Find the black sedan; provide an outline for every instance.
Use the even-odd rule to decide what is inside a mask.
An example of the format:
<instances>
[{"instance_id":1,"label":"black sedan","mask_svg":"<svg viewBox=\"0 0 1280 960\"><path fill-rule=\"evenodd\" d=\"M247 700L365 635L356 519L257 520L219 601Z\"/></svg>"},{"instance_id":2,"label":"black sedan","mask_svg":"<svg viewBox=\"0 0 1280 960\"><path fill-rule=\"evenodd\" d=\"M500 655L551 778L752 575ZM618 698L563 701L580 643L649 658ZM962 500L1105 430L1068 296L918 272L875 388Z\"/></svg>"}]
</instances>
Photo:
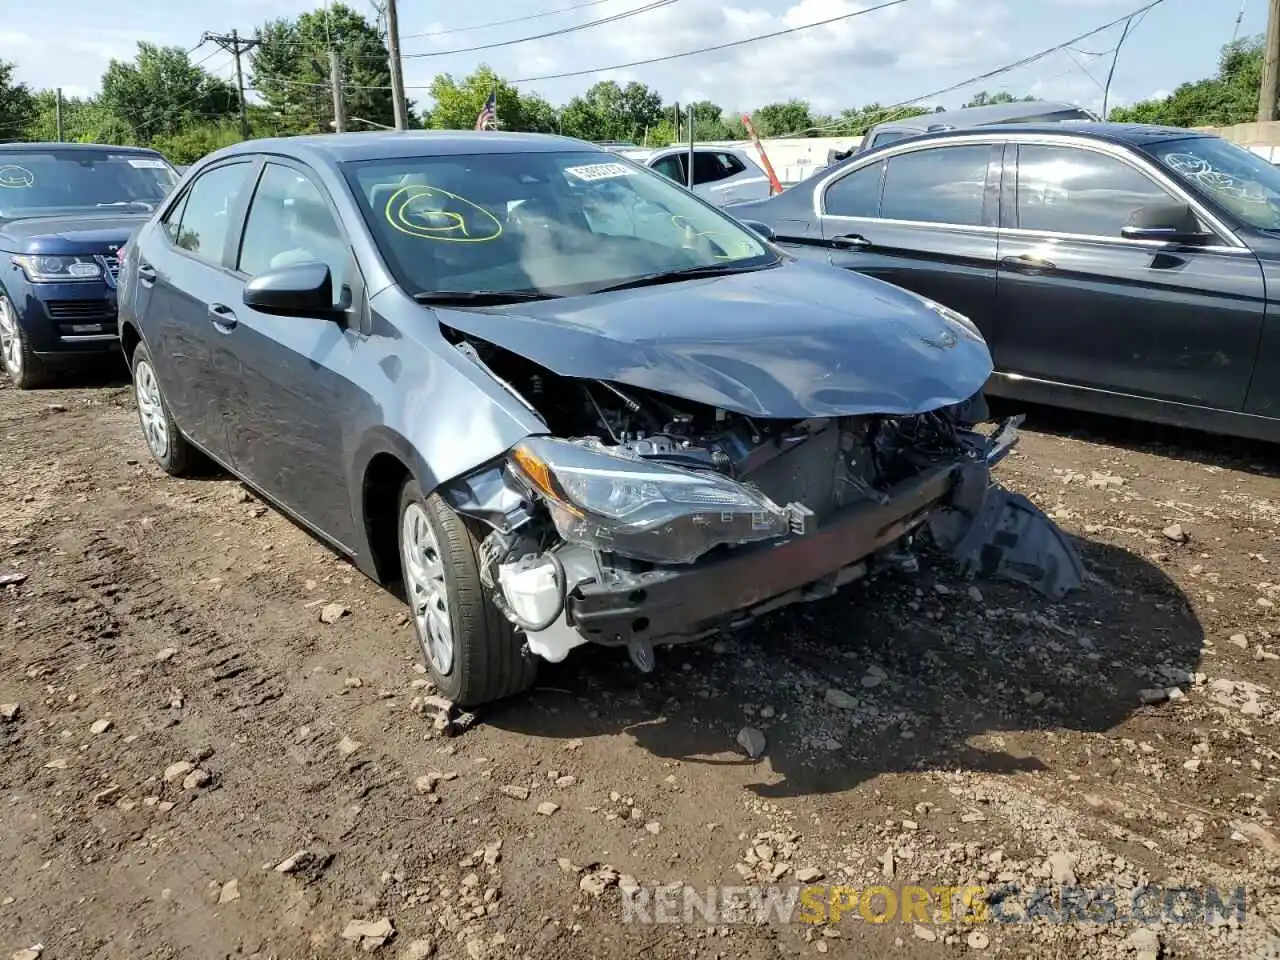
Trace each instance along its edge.
<instances>
[{"instance_id":1,"label":"black sedan","mask_svg":"<svg viewBox=\"0 0 1280 960\"><path fill-rule=\"evenodd\" d=\"M1268 440L1280 440L1280 170L1247 150L1205 133L1156 126L1085 123L1005 126L948 131L905 140L856 156L769 200L732 206L730 213L769 224L781 246L803 256L886 280L946 304L971 318L990 343L996 369L986 393Z\"/></svg>"},{"instance_id":2,"label":"black sedan","mask_svg":"<svg viewBox=\"0 0 1280 960\"><path fill-rule=\"evenodd\" d=\"M556 662L587 641L626 647L639 668L652 670L654 645L695 638L785 604L821 596L880 567L912 567L912 537L925 531L975 572L1009 575L1056 598L1081 583L1079 560L1070 543L1034 505L990 483L990 470L1014 441L1015 423L982 433L990 355L981 335L957 312L883 282L796 260L666 178L581 141L481 132L367 134L252 141L207 156L128 246L121 276L121 340L132 367L140 423L152 455L167 472L181 474L203 455L222 465L384 583L402 583L430 670L443 694L465 705L513 694L531 682L538 657Z\"/></svg>"}]
</instances>

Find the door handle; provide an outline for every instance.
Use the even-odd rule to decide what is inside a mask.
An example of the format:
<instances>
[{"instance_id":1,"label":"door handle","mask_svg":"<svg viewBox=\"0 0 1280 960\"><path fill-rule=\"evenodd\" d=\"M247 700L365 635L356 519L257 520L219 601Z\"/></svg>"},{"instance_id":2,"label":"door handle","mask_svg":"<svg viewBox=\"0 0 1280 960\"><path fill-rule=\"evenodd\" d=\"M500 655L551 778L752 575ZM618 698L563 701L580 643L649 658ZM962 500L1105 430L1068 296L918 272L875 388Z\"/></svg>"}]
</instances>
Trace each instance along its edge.
<instances>
[{"instance_id":1,"label":"door handle","mask_svg":"<svg viewBox=\"0 0 1280 960\"><path fill-rule=\"evenodd\" d=\"M1032 272L1052 270L1056 269L1055 264L1049 260L1031 255L1024 254L1022 255L1004 257L1000 261L1001 265L1015 269Z\"/></svg>"},{"instance_id":2,"label":"door handle","mask_svg":"<svg viewBox=\"0 0 1280 960\"><path fill-rule=\"evenodd\" d=\"M222 304L212 304L209 309L210 316L213 324L220 332L228 333L236 327L238 321L232 309Z\"/></svg>"},{"instance_id":3,"label":"door handle","mask_svg":"<svg viewBox=\"0 0 1280 960\"><path fill-rule=\"evenodd\" d=\"M137 273L140 284L144 286L149 287L155 283L157 276L155 269L149 264L144 262L139 265Z\"/></svg>"},{"instance_id":4,"label":"door handle","mask_svg":"<svg viewBox=\"0 0 1280 960\"><path fill-rule=\"evenodd\" d=\"M872 247L872 243L868 239L861 235L855 234L848 234L839 236L833 237L831 242L834 247L838 249L855 249Z\"/></svg>"}]
</instances>

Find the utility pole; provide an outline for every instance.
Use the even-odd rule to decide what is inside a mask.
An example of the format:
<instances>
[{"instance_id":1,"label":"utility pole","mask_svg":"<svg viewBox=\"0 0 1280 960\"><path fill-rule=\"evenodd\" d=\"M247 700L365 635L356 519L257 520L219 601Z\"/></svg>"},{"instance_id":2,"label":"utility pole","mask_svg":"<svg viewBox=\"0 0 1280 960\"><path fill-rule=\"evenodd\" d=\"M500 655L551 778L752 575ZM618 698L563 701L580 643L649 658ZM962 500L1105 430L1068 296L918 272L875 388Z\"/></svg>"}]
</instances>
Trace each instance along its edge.
<instances>
[{"instance_id":1,"label":"utility pole","mask_svg":"<svg viewBox=\"0 0 1280 960\"><path fill-rule=\"evenodd\" d=\"M688 108L688 135L689 133L687 184L688 188L692 190L695 184L694 172L695 162L695 118L694 107L691 103Z\"/></svg>"},{"instance_id":2,"label":"utility pole","mask_svg":"<svg viewBox=\"0 0 1280 960\"><path fill-rule=\"evenodd\" d=\"M1280 82L1280 0L1269 0L1264 66L1260 92L1257 118L1258 122L1268 122L1276 119L1277 87Z\"/></svg>"},{"instance_id":3,"label":"utility pole","mask_svg":"<svg viewBox=\"0 0 1280 960\"><path fill-rule=\"evenodd\" d=\"M407 130L407 106L403 78L398 25L397 0L385 0L385 10L387 19L389 63L393 102L395 127L399 130Z\"/></svg>"},{"instance_id":4,"label":"utility pole","mask_svg":"<svg viewBox=\"0 0 1280 960\"><path fill-rule=\"evenodd\" d=\"M55 111L55 116L56 136L57 142L63 142L64 137L63 132L62 105L63 101L62 92L62 88L56 88Z\"/></svg>"},{"instance_id":5,"label":"utility pole","mask_svg":"<svg viewBox=\"0 0 1280 960\"><path fill-rule=\"evenodd\" d=\"M250 130L248 121L246 95L242 67L242 56L260 43L256 39L240 38L236 29L228 35L206 33L202 35L201 42L213 42L222 49L233 54L235 62L235 69L239 99L239 114L242 139L250 139Z\"/></svg>"},{"instance_id":6,"label":"utility pole","mask_svg":"<svg viewBox=\"0 0 1280 960\"><path fill-rule=\"evenodd\" d=\"M346 117L341 58L337 50L330 49L329 53L331 89L333 98L334 120L333 124L336 132L341 133L346 132Z\"/></svg>"}]
</instances>

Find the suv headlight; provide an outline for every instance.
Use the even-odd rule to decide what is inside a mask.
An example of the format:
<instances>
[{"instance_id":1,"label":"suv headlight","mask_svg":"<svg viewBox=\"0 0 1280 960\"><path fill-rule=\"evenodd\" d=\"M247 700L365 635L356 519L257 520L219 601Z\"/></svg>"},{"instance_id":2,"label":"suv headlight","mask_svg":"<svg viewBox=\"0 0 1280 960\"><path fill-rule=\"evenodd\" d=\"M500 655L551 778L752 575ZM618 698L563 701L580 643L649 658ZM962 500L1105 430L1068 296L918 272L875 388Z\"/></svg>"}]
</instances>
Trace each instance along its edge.
<instances>
[{"instance_id":1,"label":"suv headlight","mask_svg":"<svg viewBox=\"0 0 1280 960\"><path fill-rule=\"evenodd\" d=\"M925 297L917 295L924 305L938 314L971 340L987 345L981 332L973 321L965 315L944 305Z\"/></svg>"},{"instance_id":2,"label":"suv headlight","mask_svg":"<svg viewBox=\"0 0 1280 960\"><path fill-rule=\"evenodd\" d=\"M540 437L523 440L509 455L513 471L547 504L557 530L563 539L599 550L658 563L688 563L720 544L741 544L785 536L791 532L790 514L757 491L719 475L671 467L644 459L619 456L591 444Z\"/></svg>"},{"instance_id":3,"label":"suv headlight","mask_svg":"<svg viewBox=\"0 0 1280 960\"><path fill-rule=\"evenodd\" d=\"M39 255L16 255L11 258L24 272L30 282L68 282L94 280L102 278L102 268L95 258L87 256Z\"/></svg>"}]
</instances>

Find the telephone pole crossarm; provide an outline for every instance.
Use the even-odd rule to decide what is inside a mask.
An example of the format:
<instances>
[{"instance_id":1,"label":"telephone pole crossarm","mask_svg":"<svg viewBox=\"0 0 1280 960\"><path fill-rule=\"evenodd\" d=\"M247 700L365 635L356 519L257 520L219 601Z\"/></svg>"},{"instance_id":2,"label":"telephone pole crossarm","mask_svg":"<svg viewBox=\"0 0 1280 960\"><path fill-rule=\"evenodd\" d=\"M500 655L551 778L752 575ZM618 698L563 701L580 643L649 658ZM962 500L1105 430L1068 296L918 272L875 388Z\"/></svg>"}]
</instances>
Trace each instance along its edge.
<instances>
[{"instance_id":1,"label":"telephone pole crossarm","mask_svg":"<svg viewBox=\"0 0 1280 960\"><path fill-rule=\"evenodd\" d=\"M241 133L243 139L249 139L250 133L247 112L247 105L242 65L242 56L250 50L259 45L260 41L255 38L243 38L239 36L238 31L234 30L228 35L216 34L207 32L202 35L201 43L212 42L234 56L237 86L239 97L239 109Z\"/></svg>"}]
</instances>

